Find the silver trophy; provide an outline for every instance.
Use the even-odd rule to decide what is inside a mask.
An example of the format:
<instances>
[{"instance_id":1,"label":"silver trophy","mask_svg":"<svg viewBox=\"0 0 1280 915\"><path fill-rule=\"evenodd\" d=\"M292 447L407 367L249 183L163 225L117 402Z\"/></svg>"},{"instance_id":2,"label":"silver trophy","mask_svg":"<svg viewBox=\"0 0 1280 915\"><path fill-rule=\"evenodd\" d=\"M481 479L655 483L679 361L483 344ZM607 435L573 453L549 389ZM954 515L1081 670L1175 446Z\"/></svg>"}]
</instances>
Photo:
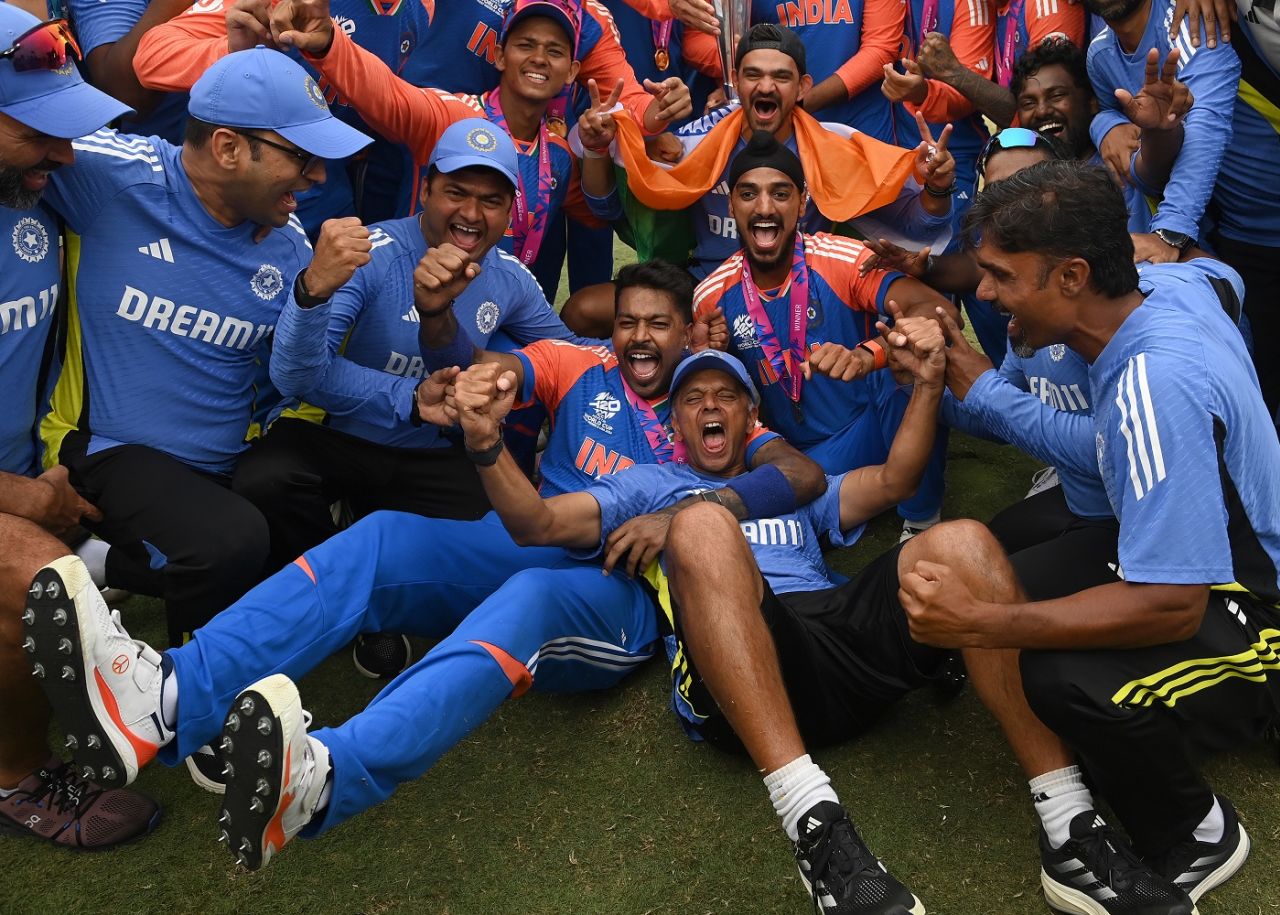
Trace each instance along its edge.
<instances>
[{"instance_id":1,"label":"silver trophy","mask_svg":"<svg viewBox=\"0 0 1280 915\"><path fill-rule=\"evenodd\" d=\"M718 41L723 72L724 88L727 99L732 100L738 97L731 80L738 43L750 28L751 0L712 0L720 31Z\"/></svg>"}]
</instances>

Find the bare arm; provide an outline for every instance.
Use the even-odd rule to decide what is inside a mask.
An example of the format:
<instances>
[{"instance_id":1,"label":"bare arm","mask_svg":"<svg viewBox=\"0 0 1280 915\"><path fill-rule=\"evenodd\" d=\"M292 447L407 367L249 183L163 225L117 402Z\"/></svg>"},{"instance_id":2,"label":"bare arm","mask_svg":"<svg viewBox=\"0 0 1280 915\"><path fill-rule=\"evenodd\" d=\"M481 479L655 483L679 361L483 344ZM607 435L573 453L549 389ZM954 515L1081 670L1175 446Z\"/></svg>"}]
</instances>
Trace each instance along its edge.
<instances>
[{"instance_id":1,"label":"bare arm","mask_svg":"<svg viewBox=\"0 0 1280 915\"><path fill-rule=\"evenodd\" d=\"M143 87L134 69L134 59L140 40L150 29L167 21L187 9L190 4L187 0L152 0L142 16L127 33L115 41L97 47L86 56L86 63L97 87L132 107L141 116L151 111L164 96L160 93Z\"/></svg>"}]
</instances>

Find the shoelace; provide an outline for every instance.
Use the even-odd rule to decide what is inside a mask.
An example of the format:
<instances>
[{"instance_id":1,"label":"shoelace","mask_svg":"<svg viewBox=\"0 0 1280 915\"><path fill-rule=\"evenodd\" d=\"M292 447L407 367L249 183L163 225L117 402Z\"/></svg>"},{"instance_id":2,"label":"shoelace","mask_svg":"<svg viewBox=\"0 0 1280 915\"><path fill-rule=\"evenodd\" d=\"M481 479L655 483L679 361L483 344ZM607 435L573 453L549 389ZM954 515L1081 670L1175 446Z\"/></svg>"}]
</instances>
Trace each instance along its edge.
<instances>
[{"instance_id":1,"label":"shoelace","mask_svg":"<svg viewBox=\"0 0 1280 915\"><path fill-rule=\"evenodd\" d=\"M1113 889L1125 890L1132 884L1137 874L1145 870L1144 865L1125 843L1113 840L1115 833L1110 825L1104 824L1094 828L1087 838L1079 840L1084 847L1085 856L1096 876L1106 872L1107 878L1105 883ZM1097 862L1097 866L1093 867L1093 862Z\"/></svg>"},{"instance_id":2,"label":"shoelace","mask_svg":"<svg viewBox=\"0 0 1280 915\"><path fill-rule=\"evenodd\" d=\"M827 893L838 898L841 890L853 882L854 878L870 870L877 874L881 872L874 859L856 839L851 825L845 819L825 823L805 840L821 850L811 862L810 883L812 896L816 909L821 912L819 881Z\"/></svg>"},{"instance_id":3,"label":"shoelace","mask_svg":"<svg viewBox=\"0 0 1280 915\"><path fill-rule=\"evenodd\" d=\"M61 815L70 811L78 817L81 808L87 808L101 794L103 790L77 775L71 767L65 763L56 769L44 770L48 774L41 787L29 793L30 803L43 803L47 800L49 809L54 810Z\"/></svg>"}]
</instances>

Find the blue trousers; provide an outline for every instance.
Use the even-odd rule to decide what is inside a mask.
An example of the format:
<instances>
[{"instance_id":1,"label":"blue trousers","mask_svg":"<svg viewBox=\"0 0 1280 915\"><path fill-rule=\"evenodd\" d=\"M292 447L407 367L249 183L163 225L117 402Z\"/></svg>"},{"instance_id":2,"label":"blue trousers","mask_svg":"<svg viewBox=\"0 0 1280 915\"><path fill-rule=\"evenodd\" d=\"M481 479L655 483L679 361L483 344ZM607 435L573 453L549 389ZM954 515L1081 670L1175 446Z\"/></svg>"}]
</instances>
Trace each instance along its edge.
<instances>
[{"instance_id":1,"label":"blue trousers","mask_svg":"<svg viewBox=\"0 0 1280 915\"><path fill-rule=\"evenodd\" d=\"M189 643L170 652L178 682L177 738L160 755L171 766L217 736L234 695L254 681L279 671L297 680L362 632L395 631L441 639L425 656L386 686L366 709L338 727L312 732L330 751L334 780L329 806L304 834L317 835L388 797L399 783L420 776L447 750L488 717L501 702L528 689L575 691L610 687L652 655L657 641L656 616L648 595L636 581L622 573L604 576L598 564L574 559L560 548L516 546L493 513L475 522L433 519L402 513L378 511L305 554L200 628Z\"/></svg>"}]
</instances>

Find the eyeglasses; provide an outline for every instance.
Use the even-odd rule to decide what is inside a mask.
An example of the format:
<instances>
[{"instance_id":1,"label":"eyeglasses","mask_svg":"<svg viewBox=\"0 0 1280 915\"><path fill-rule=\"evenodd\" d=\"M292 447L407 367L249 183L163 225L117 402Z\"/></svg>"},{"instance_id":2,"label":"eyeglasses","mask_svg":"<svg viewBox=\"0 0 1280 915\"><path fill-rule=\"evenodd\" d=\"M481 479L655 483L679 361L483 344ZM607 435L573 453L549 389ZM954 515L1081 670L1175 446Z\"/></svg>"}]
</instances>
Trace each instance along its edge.
<instances>
[{"instance_id":1,"label":"eyeglasses","mask_svg":"<svg viewBox=\"0 0 1280 915\"><path fill-rule=\"evenodd\" d=\"M1048 138L1031 129L1020 127L1008 127L991 137L983 147L977 160L976 169L978 176L984 176L987 164L996 151L1020 148L1033 148L1039 145L1046 147L1052 156L1054 151Z\"/></svg>"},{"instance_id":2,"label":"eyeglasses","mask_svg":"<svg viewBox=\"0 0 1280 915\"><path fill-rule=\"evenodd\" d=\"M19 36L10 48L0 53L0 60L12 58L14 71L50 70L55 71L67 64L68 50L72 51L78 60L83 57L66 19L55 19L40 24Z\"/></svg>"},{"instance_id":3,"label":"eyeglasses","mask_svg":"<svg viewBox=\"0 0 1280 915\"><path fill-rule=\"evenodd\" d=\"M319 157L297 148L286 146L245 130L236 128L227 128L238 134L257 141L281 151L296 159L301 165L300 174L305 174L310 170L320 161Z\"/></svg>"}]
</instances>

